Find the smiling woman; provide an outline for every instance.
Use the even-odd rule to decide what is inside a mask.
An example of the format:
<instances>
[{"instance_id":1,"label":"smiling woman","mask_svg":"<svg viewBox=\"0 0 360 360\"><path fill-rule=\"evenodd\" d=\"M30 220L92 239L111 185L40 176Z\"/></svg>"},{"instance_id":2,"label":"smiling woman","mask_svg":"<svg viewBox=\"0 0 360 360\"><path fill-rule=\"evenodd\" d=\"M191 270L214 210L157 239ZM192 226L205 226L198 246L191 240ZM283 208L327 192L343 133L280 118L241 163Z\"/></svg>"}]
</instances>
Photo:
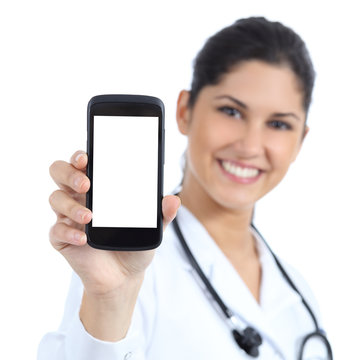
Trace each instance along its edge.
<instances>
[{"instance_id":1,"label":"smiling woman","mask_svg":"<svg viewBox=\"0 0 360 360\"><path fill-rule=\"evenodd\" d=\"M218 84L205 86L199 94L194 105L189 108L189 92L182 92L179 99L178 110L179 131L188 136L187 167L183 182L182 203L187 203L187 197L198 204L208 203L206 207L212 207L221 204L225 209L242 210L244 207L251 210L255 202L277 185L286 173L289 166L299 152L304 136L305 120L306 114L303 105L303 94L298 90L296 77L289 67L272 65L258 60L247 60L222 77ZM200 203L193 194L203 198ZM214 204L209 203L210 198L215 200ZM238 186L238 184L246 184L249 186ZM246 176L237 176L240 172Z\"/></svg>"},{"instance_id":2,"label":"smiling woman","mask_svg":"<svg viewBox=\"0 0 360 360\"><path fill-rule=\"evenodd\" d=\"M278 260L251 223L256 202L278 185L297 156L308 131L306 122L314 81L314 70L305 45L298 35L278 22L271 22L263 18L250 18L240 20L211 37L196 59L191 91L181 91L178 100L176 117L179 130L188 140L184 178L178 196L170 195L163 199L163 210L166 238L153 259L154 251L132 252L99 251L87 246L83 230L91 215L84 205L84 196L90 185L84 173L87 163L87 154L75 152L70 164L56 161L50 169L53 178L62 190L55 191L49 200L59 217L50 234L51 244L65 256L75 272L62 323L58 331L44 336L39 349L39 359L150 359L247 359L251 356L263 359L332 359L331 351L318 319L319 311L314 296L304 280L294 269ZM78 189L72 179L85 186ZM176 215L174 226L169 225Z\"/></svg>"}]
</instances>

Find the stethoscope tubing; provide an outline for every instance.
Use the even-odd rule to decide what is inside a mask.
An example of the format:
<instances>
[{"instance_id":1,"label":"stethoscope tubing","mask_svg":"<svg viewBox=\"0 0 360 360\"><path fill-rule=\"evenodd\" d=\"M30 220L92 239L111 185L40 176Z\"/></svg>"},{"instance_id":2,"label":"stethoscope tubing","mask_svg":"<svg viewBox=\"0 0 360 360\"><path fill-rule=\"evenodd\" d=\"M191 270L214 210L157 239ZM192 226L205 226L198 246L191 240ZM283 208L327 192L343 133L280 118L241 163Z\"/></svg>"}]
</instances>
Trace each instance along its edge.
<instances>
[{"instance_id":1,"label":"stethoscope tubing","mask_svg":"<svg viewBox=\"0 0 360 360\"><path fill-rule=\"evenodd\" d=\"M264 243L273 257L280 271L291 288L299 295L313 322L315 327L315 331L307 335L304 339L301 345L298 359L302 360L305 347L305 345L310 338L316 337L320 337L324 343L327 350L328 360L333 360L333 358L331 346L323 330L319 328L318 322L315 315L310 306L285 270L281 263L257 228L251 223L252 228ZM227 307L206 276L192 253L181 231L176 218L173 221L174 230L191 265L196 272L215 301L218 305L225 316L231 323L235 314ZM244 331L239 333L236 327L232 329L233 334L236 341L242 349L244 349L242 345L239 344L237 337L242 336L246 331L254 332L253 336L257 336L255 343L257 348L261 345L262 341L261 337L255 329L248 327ZM258 348L253 353L246 351L249 354L254 357L258 357Z\"/></svg>"}]
</instances>

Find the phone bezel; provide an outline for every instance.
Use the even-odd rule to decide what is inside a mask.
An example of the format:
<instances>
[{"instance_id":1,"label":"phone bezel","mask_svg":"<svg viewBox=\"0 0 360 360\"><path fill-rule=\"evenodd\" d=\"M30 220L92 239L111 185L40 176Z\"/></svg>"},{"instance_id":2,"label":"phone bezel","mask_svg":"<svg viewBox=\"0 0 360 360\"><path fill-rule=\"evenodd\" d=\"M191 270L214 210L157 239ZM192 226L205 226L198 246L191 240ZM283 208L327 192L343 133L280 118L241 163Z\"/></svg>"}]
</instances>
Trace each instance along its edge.
<instances>
[{"instance_id":1,"label":"phone bezel","mask_svg":"<svg viewBox=\"0 0 360 360\"><path fill-rule=\"evenodd\" d=\"M96 249L128 251L146 250L155 248L159 246L162 240L163 224L162 208L163 188L164 144L164 106L161 100L155 97L140 95L100 95L94 97L90 100L88 105L87 126L87 147L88 159L87 174L92 184L93 172L93 155L94 115L131 116L154 116L159 118L158 135L158 171L157 224L156 228L105 227L93 227L91 222L85 226L88 244ZM86 207L92 210L92 204L93 190L91 185L86 195Z\"/></svg>"}]
</instances>

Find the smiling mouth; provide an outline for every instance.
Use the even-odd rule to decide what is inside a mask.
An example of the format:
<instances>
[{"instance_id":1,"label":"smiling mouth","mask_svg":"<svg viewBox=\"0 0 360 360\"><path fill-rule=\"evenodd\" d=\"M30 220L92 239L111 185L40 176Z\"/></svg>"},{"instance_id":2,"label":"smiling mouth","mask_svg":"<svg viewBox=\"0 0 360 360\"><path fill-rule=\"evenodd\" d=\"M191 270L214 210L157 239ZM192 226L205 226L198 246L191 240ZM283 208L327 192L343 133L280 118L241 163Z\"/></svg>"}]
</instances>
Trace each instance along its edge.
<instances>
[{"instance_id":1,"label":"smiling mouth","mask_svg":"<svg viewBox=\"0 0 360 360\"><path fill-rule=\"evenodd\" d=\"M233 162L224 160L219 161L223 169L228 173L239 178L247 179L251 179L255 178L259 176L261 172L259 169L250 167L243 167L238 165Z\"/></svg>"}]
</instances>

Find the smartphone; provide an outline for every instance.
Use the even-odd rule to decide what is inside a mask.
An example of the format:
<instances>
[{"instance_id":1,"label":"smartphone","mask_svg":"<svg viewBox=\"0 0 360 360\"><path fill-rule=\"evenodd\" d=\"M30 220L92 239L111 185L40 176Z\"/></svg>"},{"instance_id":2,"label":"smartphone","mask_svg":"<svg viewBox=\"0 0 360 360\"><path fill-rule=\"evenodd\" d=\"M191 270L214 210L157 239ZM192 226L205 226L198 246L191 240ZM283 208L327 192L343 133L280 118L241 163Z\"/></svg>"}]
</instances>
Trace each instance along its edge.
<instances>
[{"instance_id":1,"label":"smartphone","mask_svg":"<svg viewBox=\"0 0 360 360\"><path fill-rule=\"evenodd\" d=\"M88 104L87 119L87 147L88 159L87 174L91 183L90 188L86 195L86 205L93 213L92 221L85 228L89 245L98 249L131 251L152 249L160 245L162 239L163 225L162 207L163 189L164 143L165 134L164 125L164 103L159 99L151 96L135 95L100 95L91 98Z\"/></svg>"}]
</instances>

